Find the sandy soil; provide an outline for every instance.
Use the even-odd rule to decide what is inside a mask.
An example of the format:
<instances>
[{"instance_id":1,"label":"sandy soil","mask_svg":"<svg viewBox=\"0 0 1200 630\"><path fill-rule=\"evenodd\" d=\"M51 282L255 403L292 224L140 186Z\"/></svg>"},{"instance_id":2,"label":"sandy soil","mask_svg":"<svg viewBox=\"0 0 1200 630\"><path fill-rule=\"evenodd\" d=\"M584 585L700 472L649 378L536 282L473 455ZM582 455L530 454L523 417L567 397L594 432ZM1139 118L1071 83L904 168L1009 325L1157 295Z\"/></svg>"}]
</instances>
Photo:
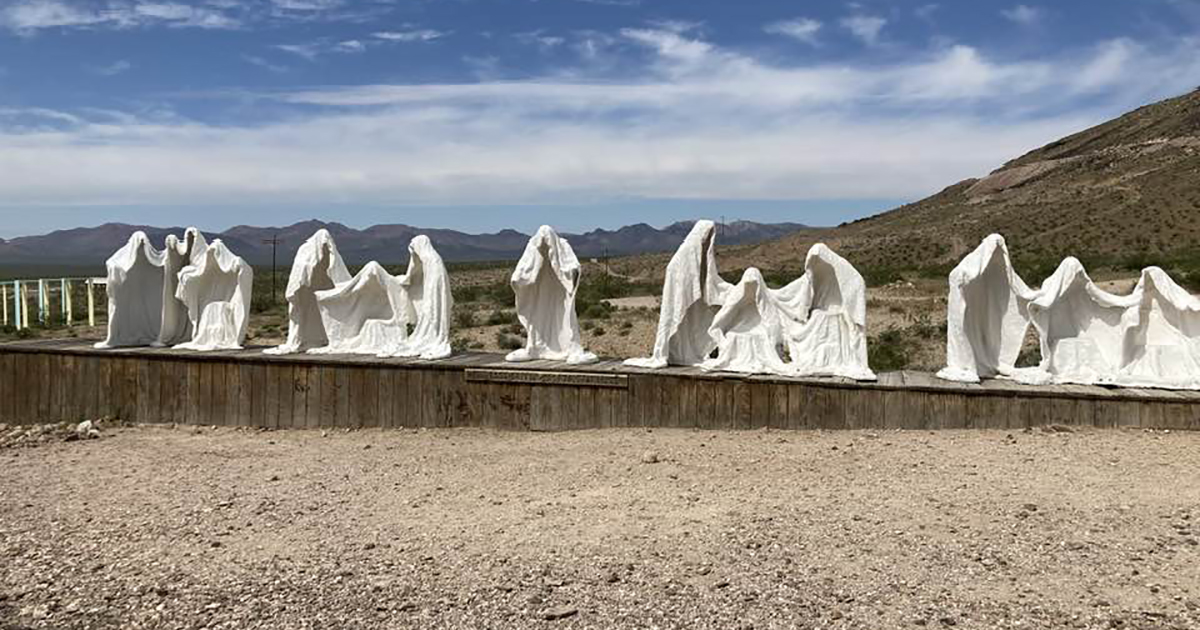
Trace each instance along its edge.
<instances>
[{"instance_id":1,"label":"sandy soil","mask_svg":"<svg viewBox=\"0 0 1200 630\"><path fill-rule=\"evenodd\" d=\"M1200 484L1200 435L1115 431L1075 433L924 432L709 432L620 430L551 434L498 433L474 430L331 433L179 428L106 429L104 439L0 450L0 628L20 628L1180 628L1200 628Z\"/></svg>"}]
</instances>

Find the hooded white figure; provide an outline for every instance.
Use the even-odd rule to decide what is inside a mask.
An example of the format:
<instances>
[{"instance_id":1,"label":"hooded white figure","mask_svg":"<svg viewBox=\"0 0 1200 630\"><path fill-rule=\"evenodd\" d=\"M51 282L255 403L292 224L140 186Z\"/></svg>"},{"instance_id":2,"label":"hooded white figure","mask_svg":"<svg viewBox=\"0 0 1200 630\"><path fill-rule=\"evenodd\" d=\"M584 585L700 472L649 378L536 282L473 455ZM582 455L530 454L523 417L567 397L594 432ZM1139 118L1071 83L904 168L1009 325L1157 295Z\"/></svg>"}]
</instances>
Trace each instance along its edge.
<instances>
[{"instance_id":1,"label":"hooded white figure","mask_svg":"<svg viewBox=\"0 0 1200 630\"><path fill-rule=\"evenodd\" d=\"M1013 376L1017 359L1030 323L1029 303L1037 296L1014 271L1003 236L991 234L953 269L950 275L947 317L947 365L936 375L945 380L976 383L982 378Z\"/></svg>"},{"instance_id":2,"label":"hooded white figure","mask_svg":"<svg viewBox=\"0 0 1200 630\"><path fill-rule=\"evenodd\" d=\"M513 362L541 359L565 361L571 364L581 364L597 361L596 355L583 350L575 307L576 294L580 281L581 267L570 245L548 226L542 226L530 240L512 275L511 284L516 295L517 315L526 332L527 338L525 347L509 353L505 360Z\"/></svg>"},{"instance_id":3,"label":"hooded white figure","mask_svg":"<svg viewBox=\"0 0 1200 630\"><path fill-rule=\"evenodd\" d=\"M752 373L789 374L791 369L783 360L781 352L784 341L785 315L781 304L776 300L758 269L753 267L746 270L738 284L729 291L723 305L714 317L709 332L717 344L717 356L704 361L699 365L703 370Z\"/></svg>"},{"instance_id":4,"label":"hooded white figure","mask_svg":"<svg viewBox=\"0 0 1200 630\"><path fill-rule=\"evenodd\" d=\"M1200 301L1174 282L1164 271L1157 267L1150 267L1143 270L1140 280L1132 295L1135 304L1126 318L1124 363L1114 381L1119 385L1135 387L1156 387L1182 389L1200 389Z\"/></svg>"},{"instance_id":5,"label":"hooded white figure","mask_svg":"<svg viewBox=\"0 0 1200 630\"><path fill-rule=\"evenodd\" d=\"M349 281L339 284L335 288L316 292L316 298L329 344L325 346L308 350L314 354L366 354L377 355L404 342L407 337L407 329L409 308L403 285L377 262L371 261Z\"/></svg>"},{"instance_id":6,"label":"hooded white figure","mask_svg":"<svg viewBox=\"0 0 1200 630\"><path fill-rule=\"evenodd\" d=\"M150 345L157 341L161 331L163 311L164 255L153 247L145 233L139 230L131 236L127 243L107 260L108 326L106 341L95 344L95 348L109 348Z\"/></svg>"},{"instance_id":7,"label":"hooded white figure","mask_svg":"<svg viewBox=\"0 0 1200 630\"><path fill-rule=\"evenodd\" d=\"M205 238L197 228L188 227L181 241L174 233L166 237L163 296L162 324L160 333L154 345L158 347L168 347L183 343L191 339L193 332L186 305L176 297L180 273L185 267L199 264L208 246Z\"/></svg>"},{"instance_id":8,"label":"hooded white figure","mask_svg":"<svg viewBox=\"0 0 1200 630\"><path fill-rule=\"evenodd\" d=\"M234 254L218 238L207 248L196 264L185 267L180 273L176 297L186 306L193 330L191 341L177 345L175 348L202 351L241 349L247 334L253 287L253 269L244 260Z\"/></svg>"},{"instance_id":9,"label":"hooded white figure","mask_svg":"<svg viewBox=\"0 0 1200 630\"><path fill-rule=\"evenodd\" d=\"M627 365L646 368L662 368L670 365L696 366L705 361L717 346L717 342L709 332L714 317L733 287L719 276L715 256L715 224L708 220L697 221L667 266L660 309L659 322L652 354L649 358L635 358L624 361Z\"/></svg>"},{"instance_id":10,"label":"hooded white figure","mask_svg":"<svg viewBox=\"0 0 1200 630\"><path fill-rule=\"evenodd\" d=\"M280 355L298 353L328 345L329 339L326 333L316 296L317 292L330 290L341 284L348 283L352 278L338 250L332 235L325 229L320 229L299 248L292 266L285 295L289 306L289 324L287 341L280 346L263 351L268 354Z\"/></svg>"},{"instance_id":11,"label":"hooded white figure","mask_svg":"<svg viewBox=\"0 0 1200 630\"><path fill-rule=\"evenodd\" d=\"M1130 325L1126 318L1135 316L1139 295L1118 296L1105 292L1094 284L1079 261L1073 257L1067 257L1046 281L1028 306L1032 321L1040 336L1042 360L1037 370L1016 370L1013 379L1034 384L1043 383L1112 384L1123 363L1124 349L1124 331Z\"/></svg>"},{"instance_id":12,"label":"hooded white figure","mask_svg":"<svg viewBox=\"0 0 1200 630\"><path fill-rule=\"evenodd\" d=\"M809 249L805 263L805 273L800 279L773 293L786 314L784 332L791 360L790 369L793 374L808 376L834 376L867 381L875 380L876 376L868 365L866 322L866 282L853 266L820 242Z\"/></svg>"},{"instance_id":13,"label":"hooded white figure","mask_svg":"<svg viewBox=\"0 0 1200 630\"><path fill-rule=\"evenodd\" d=\"M407 311L405 319L414 326L406 340L384 352L380 356L415 357L426 359L438 359L448 357L452 352L450 341L450 322L453 300L448 276L444 263L427 236L418 234L409 244L409 266L406 274L399 279L407 297Z\"/></svg>"}]
</instances>

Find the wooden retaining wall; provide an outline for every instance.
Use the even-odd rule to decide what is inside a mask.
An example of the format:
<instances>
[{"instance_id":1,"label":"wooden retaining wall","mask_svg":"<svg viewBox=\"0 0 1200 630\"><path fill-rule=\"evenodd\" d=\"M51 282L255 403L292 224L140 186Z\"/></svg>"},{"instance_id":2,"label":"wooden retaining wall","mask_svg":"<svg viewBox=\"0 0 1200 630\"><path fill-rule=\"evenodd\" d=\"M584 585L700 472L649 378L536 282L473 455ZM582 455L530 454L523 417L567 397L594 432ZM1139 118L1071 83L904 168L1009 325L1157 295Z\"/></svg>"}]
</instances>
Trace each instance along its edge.
<instances>
[{"instance_id":1,"label":"wooden retaining wall","mask_svg":"<svg viewBox=\"0 0 1200 630\"><path fill-rule=\"evenodd\" d=\"M266 356L259 349L231 352L200 353L160 349L95 350L79 340L0 343L0 424L42 423L111 417L133 422L281 428L365 427L487 427L518 430L561 430L612 427L669 427L711 429L870 429L1019 428L1055 423L1086 426L1200 429L1200 393L1073 386L1028 387L1000 380L971 385L943 382L921 372L885 373L877 383L856 383L840 379L803 379L709 374L685 367L654 371L627 368L614 359L590 366L568 366L547 362L507 364L497 355L473 353L438 361L390 360L351 356Z\"/></svg>"}]
</instances>

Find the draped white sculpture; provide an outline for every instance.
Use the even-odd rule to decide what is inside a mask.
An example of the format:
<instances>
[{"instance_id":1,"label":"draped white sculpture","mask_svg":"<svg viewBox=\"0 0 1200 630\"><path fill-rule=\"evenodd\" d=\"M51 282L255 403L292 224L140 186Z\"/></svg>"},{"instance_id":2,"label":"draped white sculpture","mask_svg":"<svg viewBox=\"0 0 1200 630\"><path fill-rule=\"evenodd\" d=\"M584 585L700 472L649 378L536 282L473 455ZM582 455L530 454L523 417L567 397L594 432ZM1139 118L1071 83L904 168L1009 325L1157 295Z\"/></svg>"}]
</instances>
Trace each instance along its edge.
<instances>
[{"instance_id":1,"label":"draped white sculpture","mask_svg":"<svg viewBox=\"0 0 1200 630\"><path fill-rule=\"evenodd\" d=\"M185 267L180 273L176 297L186 305L193 332L191 341L177 345L176 348L203 351L241 349L247 334L253 287L253 270L244 260L233 254L219 238L209 246L196 264Z\"/></svg>"},{"instance_id":2,"label":"draped white sculpture","mask_svg":"<svg viewBox=\"0 0 1200 630\"><path fill-rule=\"evenodd\" d=\"M717 345L717 356L706 360L700 364L701 369L746 373L788 374L792 370L782 359L780 351L784 342L785 315L783 307L776 299L758 269L751 267L744 272L740 281L727 294L723 305L714 317L709 330Z\"/></svg>"},{"instance_id":3,"label":"draped white sculpture","mask_svg":"<svg viewBox=\"0 0 1200 630\"><path fill-rule=\"evenodd\" d=\"M391 275L378 262L370 262L350 280L330 289L315 292L328 343L325 347L309 349L312 354L367 354L376 355L399 346L406 340L409 308L404 288L399 279Z\"/></svg>"},{"instance_id":4,"label":"draped white sculpture","mask_svg":"<svg viewBox=\"0 0 1200 630\"><path fill-rule=\"evenodd\" d=\"M1163 270L1153 266L1143 270L1139 282L1130 295L1114 295L1096 286L1078 259L1068 256L1038 290L1030 289L1013 270L1003 238L992 234L951 272L947 334L947 367L937 374L944 379L976 383L982 377L1006 377L1027 384L1091 384L1184 389L1200 389L1200 301L1174 282ZM1040 340L1041 362L1036 368L1015 368L1015 362L1029 325L1033 324Z\"/></svg>"},{"instance_id":5,"label":"draped white sculpture","mask_svg":"<svg viewBox=\"0 0 1200 630\"><path fill-rule=\"evenodd\" d=\"M1030 323L1028 304L1036 296L1013 269L1005 241L1001 235L991 234L950 273L947 324L947 366L936 374L942 379L963 382L979 382L980 378L1013 375L1017 358Z\"/></svg>"},{"instance_id":6,"label":"draped white sculpture","mask_svg":"<svg viewBox=\"0 0 1200 630\"><path fill-rule=\"evenodd\" d=\"M583 350L575 307L576 294L580 281L581 267L567 240L560 238L550 226L542 226L530 240L512 275L511 283L516 295L517 315L527 334L526 347L508 353L506 361L517 362L537 359L560 360L572 364L590 363L597 360L596 355Z\"/></svg>"},{"instance_id":7,"label":"draped white sculpture","mask_svg":"<svg viewBox=\"0 0 1200 630\"><path fill-rule=\"evenodd\" d=\"M1137 295L1115 296L1094 285L1079 260L1068 256L1044 283L1028 306L1032 321L1040 337L1042 360L1037 370L1017 370L1012 378L1025 383L1046 383L1107 384L1113 382L1122 365L1125 351L1124 334L1128 324L1124 319L1139 302Z\"/></svg>"},{"instance_id":8,"label":"draped white sculpture","mask_svg":"<svg viewBox=\"0 0 1200 630\"><path fill-rule=\"evenodd\" d=\"M131 236L127 243L107 260L108 327L106 340L96 344L95 348L109 348L150 345L158 340L162 327L165 256L153 247L145 233L139 230Z\"/></svg>"},{"instance_id":9,"label":"draped white sculpture","mask_svg":"<svg viewBox=\"0 0 1200 630\"><path fill-rule=\"evenodd\" d=\"M707 219L696 223L667 266L662 295L659 320L654 347L650 357L625 360L626 365L647 368L661 368L669 365L697 365L705 361L717 346L717 340L708 332L715 316L733 287L719 276L715 256L715 224Z\"/></svg>"},{"instance_id":10,"label":"draped white sculpture","mask_svg":"<svg viewBox=\"0 0 1200 630\"><path fill-rule=\"evenodd\" d=\"M835 376L859 380L875 380L876 376L868 366L866 322L866 288L864 279L850 263L819 242L809 250L805 263L805 272L802 278L775 293L775 299L784 304L784 312L788 314L784 331L791 360L790 370L793 374L809 376Z\"/></svg>"},{"instance_id":11,"label":"draped white sculpture","mask_svg":"<svg viewBox=\"0 0 1200 630\"><path fill-rule=\"evenodd\" d=\"M406 274L399 279L407 298L405 320L413 325L413 329L405 340L387 349L381 356L404 357L419 357L423 359L438 359L448 357L452 352L450 341L450 324L453 301L449 279L444 263L427 236L418 234L409 244L409 266Z\"/></svg>"},{"instance_id":12,"label":"draped white sculpture","mask_svg":"<svg viewBox=\"0 0 1200 630\"><path fill-rule=\"evenodd\" d=\"M205 238L197 228L188 227L181 241L174 233L166 237L164 273L162 322L160 333L154 345L158 347L172 346L189 341L193 332L186 305L176 297L179 280L179 274L186 266L199 264L208 246Z\"/></svg>"},{"instance_id":13,"label":"draped white sculpture","mask_svg":"<svg viewBox=\"0 0 1200 630\"><path fill-rule=\"evenodd\" d=\"M326 346L329 342L316 297L317 292L331 290L337 286L351 281L351 275L347 269L331 234L325 229L320 229L299 248L291 270L285 295L289 306L289 324L287 341L278 347L265 350L267 354L292 354Z\"/></svg>"},{"instance_id":14,"label":"draped white sculpture","mask_svg":"<svg viewBox=\"0 0 1200 630\"><path fill-rule=\"evenodd\" d=\"M1138 284L1133 293L1135 304L1125 319L1127 327L1124 336L1127 346L1123 366L1114 381L1120 385L1138 387L1165 387L1181 389L1200 389L1200 301L1177 284L1159 267L1150 267L1143 270Z\"/></svg>"}]
</instances>

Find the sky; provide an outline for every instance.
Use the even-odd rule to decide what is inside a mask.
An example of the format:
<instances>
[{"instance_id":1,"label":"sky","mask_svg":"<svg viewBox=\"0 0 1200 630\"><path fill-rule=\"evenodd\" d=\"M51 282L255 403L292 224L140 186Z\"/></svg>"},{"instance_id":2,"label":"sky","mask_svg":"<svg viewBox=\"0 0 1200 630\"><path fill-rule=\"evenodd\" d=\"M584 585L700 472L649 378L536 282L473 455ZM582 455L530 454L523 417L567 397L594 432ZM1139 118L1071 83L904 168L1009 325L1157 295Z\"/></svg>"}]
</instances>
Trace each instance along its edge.
<instances>
[{"instance_id":1,"label":"sky","mask_svg":"<svg viewBox=\"0 0 1200 630\"><path fill-rule=\"evenodd\" d=\"M964 178L980 176L1031 149L1150 102L1200 87L1200 0L921 1L577 0L0 0L0 238L114 221L220 230L236 224L268 225L317 218L359 227L388 222L480 232L510 227L529 231L544 222L571 231L704 217L832 225L922 198Z\"/></svg>"}]
</instances>

